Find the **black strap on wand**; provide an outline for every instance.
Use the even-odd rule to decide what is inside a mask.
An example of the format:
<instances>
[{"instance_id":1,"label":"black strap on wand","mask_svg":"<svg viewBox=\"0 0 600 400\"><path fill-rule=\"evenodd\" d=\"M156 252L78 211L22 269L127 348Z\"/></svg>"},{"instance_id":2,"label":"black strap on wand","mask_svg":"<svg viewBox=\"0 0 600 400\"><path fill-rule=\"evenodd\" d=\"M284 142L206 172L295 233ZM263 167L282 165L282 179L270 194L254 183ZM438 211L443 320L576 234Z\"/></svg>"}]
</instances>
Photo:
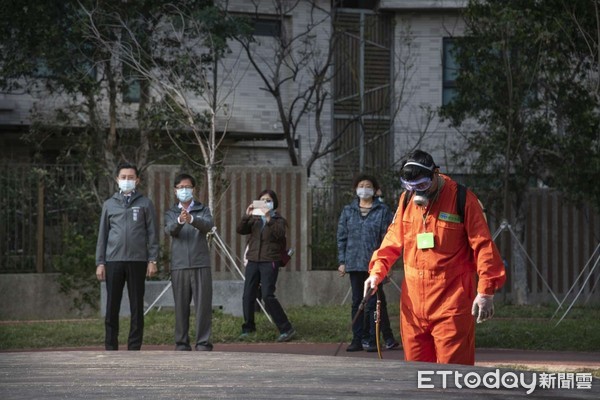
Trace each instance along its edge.
<instances>
[{"instance_id":1,"label":"black strap on wand","mask_svg":"<svg viewBox=\"0 0 600 400\"><path fill-rule=\"evenodd\" d=\"M375 288L367 292L367 293L363 298L353 319L351 323L350 324L350 330L352 330L352 328L360 316L362 315L367 302L373 296L377 290L377 288ZM339 353L340 349L343 344L345 340L343 339L342 339L339 344L334 354L335 357Z\"/></svg>"}]
</instances>

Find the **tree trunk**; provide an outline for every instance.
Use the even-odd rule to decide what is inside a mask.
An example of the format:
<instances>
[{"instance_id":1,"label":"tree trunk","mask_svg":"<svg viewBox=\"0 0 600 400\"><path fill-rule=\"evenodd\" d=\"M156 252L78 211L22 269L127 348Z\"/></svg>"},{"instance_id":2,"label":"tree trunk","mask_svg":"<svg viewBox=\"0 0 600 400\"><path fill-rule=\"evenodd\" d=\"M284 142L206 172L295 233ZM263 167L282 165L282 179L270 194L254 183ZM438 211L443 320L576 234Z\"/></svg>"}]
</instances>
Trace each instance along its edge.
<instances>
[{"instance_id":1,"label":"tree trunk","mask_svg":"<svg viewBox=\"0 0 600 400\"><path fill-rule=\"evenodd\" d=\"M144 176L146 175L146 171L148 164L148 155L150 150L149 127L147 112L150 95L150 83L146 80L142 80L140 83L140 100L137 114L139 133L139 146L136 153L136 162L138 167Z\"/></svg>"}]
</instances>

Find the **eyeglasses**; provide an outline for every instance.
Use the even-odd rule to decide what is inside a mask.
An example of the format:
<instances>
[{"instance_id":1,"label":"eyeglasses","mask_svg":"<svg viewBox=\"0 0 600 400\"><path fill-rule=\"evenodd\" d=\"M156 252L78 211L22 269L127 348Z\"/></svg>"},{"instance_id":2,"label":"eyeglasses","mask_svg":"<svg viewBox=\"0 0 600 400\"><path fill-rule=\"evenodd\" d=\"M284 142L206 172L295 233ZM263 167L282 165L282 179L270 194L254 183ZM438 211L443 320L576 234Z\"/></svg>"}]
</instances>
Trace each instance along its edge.
<instances>
[{"instance_id":1,"label":"eyeglasses","mask_svg":"<svg viewBox=\"0 0 600 400\"><path fill-rule=\"evenodd\" d=\"M185 185L187 186L177 186L174 188L179 189L193 189L193 186Z\"/></svg>"},{"instance_id":2,"label":"eyeglasses","mask_svg":"<svg viewBox=\"0 0 600 400\"><path fill-rule=\"evenodd\" d=\"M404 188L409 191L425 191L429 189L431 187L432 183L432 179L429 177L425 177L420 179L412 181L407 181L401 178L401 181Z\"/></svg>"}]
</instances>

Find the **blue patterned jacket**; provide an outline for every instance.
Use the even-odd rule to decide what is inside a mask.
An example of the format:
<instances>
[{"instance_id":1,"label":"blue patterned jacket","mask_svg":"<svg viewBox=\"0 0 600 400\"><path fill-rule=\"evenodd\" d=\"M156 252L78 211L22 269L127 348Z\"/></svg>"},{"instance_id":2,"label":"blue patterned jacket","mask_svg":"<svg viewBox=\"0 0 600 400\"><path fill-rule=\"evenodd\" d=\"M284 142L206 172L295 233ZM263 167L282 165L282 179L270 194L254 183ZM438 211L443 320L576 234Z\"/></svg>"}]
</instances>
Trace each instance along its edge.
<instances>
[{"instance_id":1,"label":"blue patterned jacket","mask_svg":"<svg viewBox=\"0 0 600 400\"><path fill-rule=\"evenodd\" d=\"M346 264L346 272L368 271L369 262L374 251L378 248L382 241L393 218L393 214L387 205L376 199L374 200L373 205L370 211L365 217L361 216L358 197L353 202L345 206L341 213L338 224L337 236L338 258L338 264Z\"/></svg>"}]
</instances>

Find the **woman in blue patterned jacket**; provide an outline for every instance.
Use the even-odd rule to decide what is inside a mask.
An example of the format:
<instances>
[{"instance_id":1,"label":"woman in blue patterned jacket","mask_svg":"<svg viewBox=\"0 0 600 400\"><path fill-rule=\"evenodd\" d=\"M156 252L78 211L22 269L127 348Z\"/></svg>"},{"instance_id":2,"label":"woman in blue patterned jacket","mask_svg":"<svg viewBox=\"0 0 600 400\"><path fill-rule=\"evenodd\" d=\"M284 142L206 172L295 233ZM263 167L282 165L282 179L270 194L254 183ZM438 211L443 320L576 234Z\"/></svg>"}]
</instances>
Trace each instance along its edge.
<instances>
[{"instance_id":1,"label":"woman in blue patterned jacket","mask_svg":"<svg viewBox=\"0 0 600 400\"><path fill-rule=\"evenodd\" d=\"M375 197L375 193L380 189L377 181L373 176L362 174L355 178L353 184L357 197L349 204L345 206L339 218L337 234L338 260L339 265L338 269L340 276L349 275L352 293L352 319L354 319L363 297L364 282L368 277L368 265L374 251L378 248L386 233L393 216L389 207ZM359 317L352 327L353 337L351 344L347 347L346 351L376 351L374 311L376 306L376 298L374 295L366 304L364 318ZM398 347L398 343L395 339L389 325L385 296L380 290L382 331L387 349Z\"/></svg>"}]
</instances>

